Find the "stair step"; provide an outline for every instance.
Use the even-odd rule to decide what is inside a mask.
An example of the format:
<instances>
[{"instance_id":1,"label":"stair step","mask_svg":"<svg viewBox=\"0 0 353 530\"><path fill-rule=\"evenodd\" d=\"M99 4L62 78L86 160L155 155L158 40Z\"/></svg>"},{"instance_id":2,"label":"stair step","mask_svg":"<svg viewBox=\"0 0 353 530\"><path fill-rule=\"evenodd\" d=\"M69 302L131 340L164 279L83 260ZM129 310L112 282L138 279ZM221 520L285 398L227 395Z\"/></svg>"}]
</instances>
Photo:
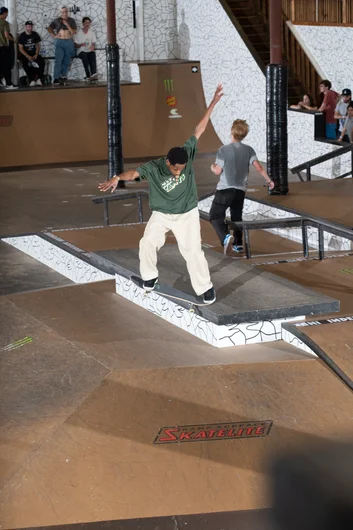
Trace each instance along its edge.
<instances>
[{"instance_id":1,"label":"stair step","mask_svg":"<svg viewBox=\"0 0 353 530\"><path fill-rule=\"evenodd\" d=\"M250 33L252 32L246 32L247 36L250 37L257 37L265 41L268 41L269 44L269 33L265 32L256 32Z\"/></svg>"},{"instance_id":2,"label":"stair step","mask_svg":"<svg viewBox=\"0 0 353 530\"><path fill-rule=\"evenodd\" d=\"M245 28L263 27L265 26L265 23L263 22L258 22L260 23L248 24L242 24L242 27Z\"/></svg>"},{"instance_id":3,"label":"stair step","mask_svg":"<svg viewBox=\"0 0 353 530\"><path fill-rule=\"evenodd\" d=\"M255 5L250 3L248 0L243 0L242 2L238 1L234 2L235 1L228 1L228 4L231 9L253 10L255 9Z\"/></svg>"},{"instance_id":4,"label":"stair step","mask_svg":"<svg viewBox=\"0 0 353 530\"><path fill-rule=\"evenodd\" d=\"M231 10L236 16L241 15L247 15L247 14L251 15L255 15L256 13L256 11L252 8L245 8L241 7L239 8L231 8Z\"/></svg>"},{"instance_id":5,"label":"stair step","mask_svg":"<svg viewBox=\"0 0 353 530\"><path fill-rule=\"evenodd\" d=\"M227 0L228 6L244 32L246 38L251 44L254 50L254 54L257 58L259 65L265 65L269 64L271 59L270 46L270 31L269 26L258 6L258 2L254 0ZM307 89L305 85L301 80L288 62L285 56L283 56L283 64L287 65L288 69L288 104L297 103L300 97Z\"/></svg>"}]
</instances>

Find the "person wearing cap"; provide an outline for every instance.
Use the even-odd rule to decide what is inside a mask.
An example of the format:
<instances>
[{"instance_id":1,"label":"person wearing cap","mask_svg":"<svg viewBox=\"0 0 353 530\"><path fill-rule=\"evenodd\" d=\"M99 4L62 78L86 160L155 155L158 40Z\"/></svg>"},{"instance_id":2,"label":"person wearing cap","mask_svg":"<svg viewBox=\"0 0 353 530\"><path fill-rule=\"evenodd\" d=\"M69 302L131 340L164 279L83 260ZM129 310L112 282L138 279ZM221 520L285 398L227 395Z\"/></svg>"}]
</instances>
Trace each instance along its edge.
<instances>
[{"instance_id":1,"label":"person wearing cap","mask_svg":"<svg viewBox=\"0 0 353 530\"><path fill-rule=\"evenodd\" d=\"M343 141L344 140L348 142L353 143L353 104L351 101L348 105L347 110L347 116L344 121L344 125L342 130L341 135L338 139L339 141Z\"/></svg>"},{"instance_id":2,"label":"person wearing cap","mask_svg":"<svg viewBox=\"0 0 353 530\"><path fill-rule=\"evenodd\" d=\"M16 42L10 32L10 26L6 19L8 15L8 9L5 7L1 7L0 10L0 85L8 89L13 89L18 87L13 86L11 78L12 61L11 52L9 45L9 41Z\"/></svg>"},{"instance_id":3,"label":"person wearing cap","mask_svg":"<svg viewBox=\"0 0 353 530\"><path fill-rule=\"evenodd\" d=\"M42 81L45 65L43 57L40 56L41 38L37 32L33 31L33 21L26 21L25 26L25 31L20 36L18 40L19 46L19 50L21 54L20 58L28 79L28 83L30 87L35 86L42 86Z\"/></svg>"},{"instance_id":4,"label":"person wearing cap","mask_svg":"<svg viewBox=\"0 0 353 530\"><path fill-rule=\"evenodd\" d=\"M342 91L341 97L342 96L336 107L335 112L335 116L334 114L335 119L339 120L339 137L341 137L345 122L347 114L347 108L351 101L351 97L352 93L350 89L346 88ZM350 141L348 137L349 136L345 136L344 141Z\"/></svg>"}]
</instances>

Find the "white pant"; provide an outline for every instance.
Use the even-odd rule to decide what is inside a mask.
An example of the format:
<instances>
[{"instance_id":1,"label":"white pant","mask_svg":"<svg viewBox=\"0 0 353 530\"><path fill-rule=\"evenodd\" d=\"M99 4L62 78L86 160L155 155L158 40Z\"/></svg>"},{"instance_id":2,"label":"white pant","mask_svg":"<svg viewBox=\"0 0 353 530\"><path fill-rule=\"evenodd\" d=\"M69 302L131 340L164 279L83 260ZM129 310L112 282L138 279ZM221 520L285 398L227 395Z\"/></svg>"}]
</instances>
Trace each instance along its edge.
<instances>
[{"instance_id":1,"label":"white pant","mask_svg":"<svg viewBox=\"0 0 353 530\"><path fill-rule=\"evenodd\" d=\"M143 280L147 281L158 277L157 262L157 252L165 243L167 231L172 231L177 241L179 250L186 262L192 286L197 296L201 295L211 288L212 286L208 265L203 251L201 245L201 229L198 209L197 207L186 213L182 214L166 214L154 211L146 227L143 237L140 242L140 250L139 254L140 262L140 272Z\"/></svg>"}]
</instances>

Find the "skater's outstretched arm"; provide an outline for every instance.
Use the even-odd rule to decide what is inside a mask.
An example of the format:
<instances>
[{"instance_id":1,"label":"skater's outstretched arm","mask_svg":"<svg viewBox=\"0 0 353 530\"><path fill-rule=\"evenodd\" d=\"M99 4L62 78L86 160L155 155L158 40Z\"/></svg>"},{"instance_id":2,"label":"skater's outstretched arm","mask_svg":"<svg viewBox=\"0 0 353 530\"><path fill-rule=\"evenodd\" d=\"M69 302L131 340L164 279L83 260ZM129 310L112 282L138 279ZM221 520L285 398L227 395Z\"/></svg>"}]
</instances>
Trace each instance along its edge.
<instances>
[{"instance_id":1,"label":"skater's outstretched arm","mask_svg":"<svg viewBox=\"0 0 353 530\"><path fill-rule=\"evenodd\" d=\"M205 114L197 126L194 134L198 140L205 131L209 121L214 108L223 96L223 87L220 83L217 88L213 98Z\"/></svg>"},{"instance_id":2,"label":"skater's outstretched arm","mask_svg":"<svg viewBox=\"0 0 353 530\"><path fill-rule=\"evenodd\" d=\"M113 193L116 189L120 180L125 181L131 181L136 179L140 177L140 174L135 170L129 170L117 176L115 176L111 179L103 183L100 183L98 187L100 191L105 192L111 189L111 193Z\"/></svg>"}]
</instances>

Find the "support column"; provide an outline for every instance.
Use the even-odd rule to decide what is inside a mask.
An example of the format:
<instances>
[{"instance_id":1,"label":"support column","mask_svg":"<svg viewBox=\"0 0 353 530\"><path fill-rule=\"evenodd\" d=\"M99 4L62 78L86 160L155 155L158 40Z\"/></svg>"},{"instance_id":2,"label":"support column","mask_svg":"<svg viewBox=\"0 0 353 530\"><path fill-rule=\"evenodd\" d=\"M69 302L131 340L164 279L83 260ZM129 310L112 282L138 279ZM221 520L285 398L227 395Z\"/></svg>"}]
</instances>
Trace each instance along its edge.
<instances>
[{"instance_id":1,"label":"support column","mask_svg":"<svg viewBox=\"0 0 353 530\"><path fill-rule=\"evenodd\" d=\"M144 45L145 47L144 38L144 0L136 0L136 6L137 36L136 34L137 42L137 60L144 61L144 52L145 54Z\"/></svg>"},{"instance_id":2,"label":"support column","mask_svg":"<svg viewBox=\"0 0 353 530\"><path fill-rule=\"evenodd\" d=\"M108 118L108 179L123 172L124 168L122 142L122 114L120 84L120 66L119 47L116 40L116 23L115 0L106 0L107 14L107 40L106 51L107 73ZM125 187L125 183L120 181L118 187L120 188Z\"/></svg>"},{"instance_id":3,"label":"support column","mask_svg":"<svg viewBox=\"0 0 353 530\"><path fill-rule=\"evenodd\" d=\"M4 6L9 10L8 21L10 25L12 35L17 39L18 28L17 21L16 4L16 0L5 0ZM18 84L18 80L17 57L17 45L13 45L14 55L14 66L12 70L12 82L16 85Z\"/></svg>"},{"instance_id":4,"label":"support column","mask_svg":"<svg viewBox=\"0 0 353 530\"><path fill-rule=\"evenodd\" d=\"M267 170L270 177L275 182L275 188L268 193L286 195L288 192L288 135L287 118L288 96L288 72L287 67L283 65L282 52L282 0L269 0L270 44L270 63L266 69L266 107L267 129Z\"/></svg>"}]
</instances>

